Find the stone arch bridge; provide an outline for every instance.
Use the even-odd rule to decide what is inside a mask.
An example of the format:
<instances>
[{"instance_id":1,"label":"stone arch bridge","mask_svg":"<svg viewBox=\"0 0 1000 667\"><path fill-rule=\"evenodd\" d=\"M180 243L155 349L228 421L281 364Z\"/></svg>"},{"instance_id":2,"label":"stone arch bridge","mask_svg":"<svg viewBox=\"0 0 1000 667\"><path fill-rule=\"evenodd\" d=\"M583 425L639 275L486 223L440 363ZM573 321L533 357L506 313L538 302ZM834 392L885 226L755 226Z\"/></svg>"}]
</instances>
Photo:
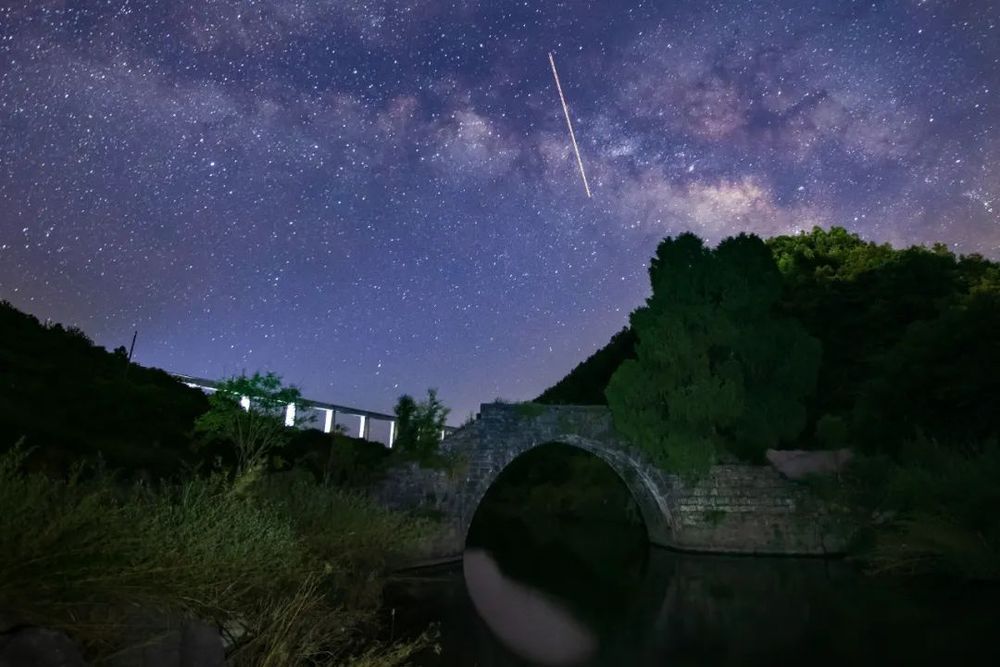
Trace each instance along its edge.
<instances>
[{"instance_id":1,"label":"stone arch bridge","mask_svg":"<svg viewBox=\"0 0 1000 667\"><path fill-rule=\"evenodd\" d=\"M554 406L530 403L514 404L483 404L478 418L443 440L441 450L455 462L449 470L422 469L414 465L392 471L373 494L391 508L430 510L442 518L439 529L420 554L421 561L458 557L464 549L466 535L480 502L502 471L516 458L540 445L559 443L586 450L606 462L627 485L641 512L651 544L689 551L732 553L822 555L842 552L846 541L841 523L802 484L785 479L773 467L738 464L715 465L706 477L693 483L659 470L640 450L627 444L614 431L609 410L601 406Z\"/></svg>"}]
</instances>

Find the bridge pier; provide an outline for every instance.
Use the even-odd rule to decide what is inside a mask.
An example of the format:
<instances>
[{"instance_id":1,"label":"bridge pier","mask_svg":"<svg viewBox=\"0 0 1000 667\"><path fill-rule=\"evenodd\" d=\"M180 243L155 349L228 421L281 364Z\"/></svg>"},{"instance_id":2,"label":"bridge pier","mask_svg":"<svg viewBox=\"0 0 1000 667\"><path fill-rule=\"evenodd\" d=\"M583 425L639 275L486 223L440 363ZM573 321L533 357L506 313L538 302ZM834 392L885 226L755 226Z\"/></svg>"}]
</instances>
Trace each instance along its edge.
<instances>
[{"instance_id":1,"label":"bridge pier","mask_svg":"<svg viewBox=\"0 0 1000 667\"><path fill-rule=\"evenodd\" d=\"M325 414L323 431L326 433L332 433L336 417L336 411L332 409L322 409Z\"/></svg>"}]
</instances>

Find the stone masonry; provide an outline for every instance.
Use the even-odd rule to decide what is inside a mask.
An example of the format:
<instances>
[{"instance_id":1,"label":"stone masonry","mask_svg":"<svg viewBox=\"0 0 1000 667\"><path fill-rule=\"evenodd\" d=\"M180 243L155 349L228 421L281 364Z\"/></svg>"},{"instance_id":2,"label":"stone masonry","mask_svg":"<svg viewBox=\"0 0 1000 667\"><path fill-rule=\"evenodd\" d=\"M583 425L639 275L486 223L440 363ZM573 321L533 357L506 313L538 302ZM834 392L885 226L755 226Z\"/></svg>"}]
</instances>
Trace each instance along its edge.
<instances>
[{"instance_id":1,"label":"stone masonry","mask_svg":"<svg viewBox=\"0 0 1000 667\"><path fill-rule=\"evenodd\" d=\"M428 510L441 517L440 528L420 557L427 560L459 556L464 548L465 537L480 502L501 471L517 457L540 445L558 442L586 450L605 461L627 485L641 511L651 543L681 550L727 553L821 555L842 552L847 539L841 522L801 484L783 478L772 466L715 465L706 477L693 483L660 471L636 448L622 441L613 430L610 412L605 407L491 403L482 405L479 418L443 440L442 451L456 462L450 471L420 469L415 466L394 470L375 491L375 496L391 508Z\"/></svg>"}]
</instances>

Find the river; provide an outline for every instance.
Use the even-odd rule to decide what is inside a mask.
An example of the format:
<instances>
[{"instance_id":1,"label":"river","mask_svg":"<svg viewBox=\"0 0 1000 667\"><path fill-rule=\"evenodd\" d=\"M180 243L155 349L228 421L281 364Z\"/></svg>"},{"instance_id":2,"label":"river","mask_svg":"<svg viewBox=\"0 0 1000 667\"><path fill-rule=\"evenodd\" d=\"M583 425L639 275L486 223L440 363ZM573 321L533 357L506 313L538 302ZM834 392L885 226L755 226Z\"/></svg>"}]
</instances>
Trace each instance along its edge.
<instances>
[{"instance_id":1,"label":"river","mask_svg":"<svg viewBox=\"0 0 1000 667\"><path fill-rule=\"evenodd\" d=\"M647 545L641 525L540 517L529 521L499 513L476 521L461 563L411 572L391 587L386 600L395 613L394 632L402 634L434 622L439 629L440 653L428 652L416 663L426 667L453 665L490 667L536 665L638 666L649 665L852 665L857 664L1000 665L1000 589L935 581L898 581L864 576L844 560L682 554Z\"/></svg>"}]
</instances>

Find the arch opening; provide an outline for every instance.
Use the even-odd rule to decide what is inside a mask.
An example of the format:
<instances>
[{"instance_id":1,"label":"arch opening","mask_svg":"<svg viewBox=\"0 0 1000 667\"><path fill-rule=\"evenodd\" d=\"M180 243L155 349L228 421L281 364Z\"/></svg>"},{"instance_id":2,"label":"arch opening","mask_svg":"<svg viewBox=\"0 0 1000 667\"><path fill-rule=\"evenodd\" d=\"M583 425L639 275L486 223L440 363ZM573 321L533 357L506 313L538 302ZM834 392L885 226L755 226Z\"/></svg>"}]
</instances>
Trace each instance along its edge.
<instances>
[{"instance_id":1,"label":"arch opening","mask_svg":"<svg viewBox=\"0 0 1000 667\"><path fill-rule=\"evenodd\" d=\"M648 543L670 545L670 527L665 505L653 483L645 478L639 466L621 453L602 447L598 444L574 438L553 440L528 447L514 454L474 492L473 511L464 529L465 546L474 545L481 540L485 521L524 518L557 522L589 521L627 526L640 531Z\"/></svg>"},{"instance_id":2,"label":"arch opening","mask_svg":"<svg viewBox=\"0 0 1000 667\"><path fill-rule=\"evenodd\" d=\"M465 533L463 568L466 588L476 610L496 638L510 650L539 664L578 664L590 658L601 638L632 618L650 585L653 534L666 522L643 478L612 451L556 440L512 452L497 472L481 482L473 516Z\"/></svg>"}]
</instances>

